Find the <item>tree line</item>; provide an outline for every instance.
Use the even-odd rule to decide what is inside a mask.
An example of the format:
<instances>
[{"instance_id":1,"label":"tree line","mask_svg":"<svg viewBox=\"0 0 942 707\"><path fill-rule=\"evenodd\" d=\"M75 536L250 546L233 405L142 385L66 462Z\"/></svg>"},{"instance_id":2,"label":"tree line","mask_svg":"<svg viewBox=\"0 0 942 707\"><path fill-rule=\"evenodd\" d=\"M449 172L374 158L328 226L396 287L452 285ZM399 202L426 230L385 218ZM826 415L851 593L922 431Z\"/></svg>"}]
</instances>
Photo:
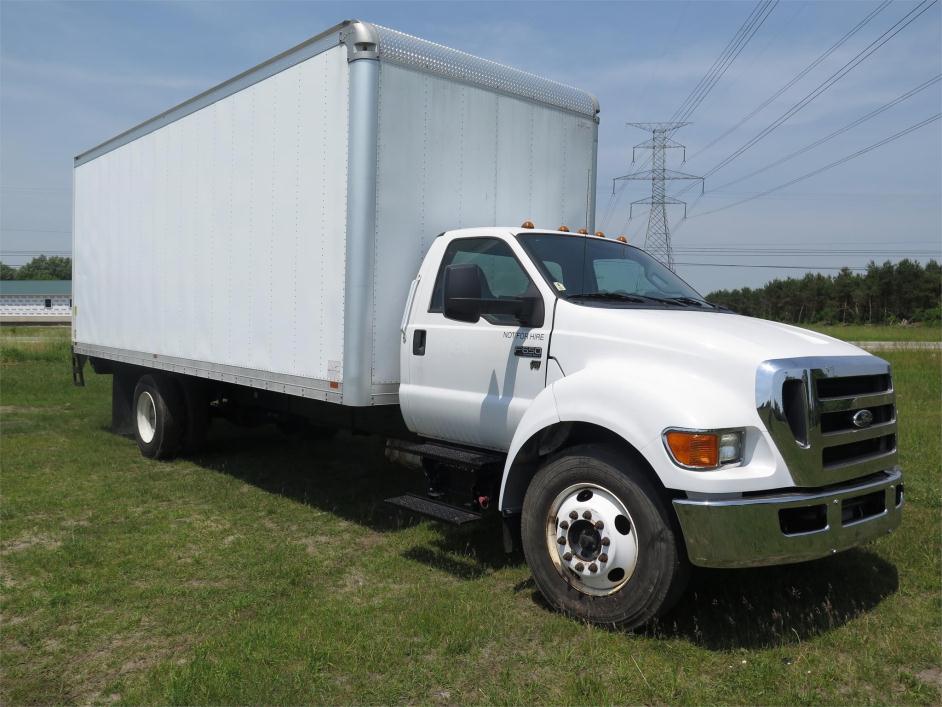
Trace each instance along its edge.
<instances>
[{"instance_id":1,"label":"tree line","mask_svg":"<svg viewBox=\"0 0 942 707\"><path fill-rule=\"evenodd\" d=\"M13 267L0 261L0 279L5 280L72 280L72 262L70 257L52 256L39 255L18 268Z\"/></svg>"},{"instance_id":2,"label":"tree line","mask_svg":"<svg viewBox=\"0 0 942 707\"><path fill-rule=\"evenodd\" d=\"M871 261L864 272L854 272L845 267L836 275L809 273L800 278L775 279L762 287L716 291L707 296L709 300L741 314L790 323L861 324L893 324L908 321L935 322L941 318L940 299L942 295L942 267L934 259L923 265L915 261L904 259L894 264L888 261L880 265Z\"/></svg>"},{"instance_id":3,"label":"tree line","mask_svg":"<svg viewBox=\"0 0 942 707\"><path fill-rule=\"evenodd\" d=\"M843 269L836 275L809 273L800 278L776 279L761 287L716 291L707 296L709 300L741 314L790 323L892 324L907 321L939 321L942 314L939 303L942 296L942 267L933 259L924 265L906 258L894 264L888 261L881 265L871 262L864 273ZM39 255L17 269L0 262L0 280L71 280L72 260L68 257Z\"/></svg>"}]
</instances>

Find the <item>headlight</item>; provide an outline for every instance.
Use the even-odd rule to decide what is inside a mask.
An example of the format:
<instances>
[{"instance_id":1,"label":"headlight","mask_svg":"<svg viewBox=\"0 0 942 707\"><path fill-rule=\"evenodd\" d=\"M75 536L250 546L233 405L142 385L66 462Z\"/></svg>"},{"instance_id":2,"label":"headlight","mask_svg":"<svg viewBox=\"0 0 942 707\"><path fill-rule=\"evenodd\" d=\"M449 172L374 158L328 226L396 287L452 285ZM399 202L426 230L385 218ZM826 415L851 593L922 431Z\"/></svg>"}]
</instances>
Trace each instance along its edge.
<instances>
[{"instance_id":1,"label":"headlight","mask_svg":"<svg viewBox=\"0 0 942 707\"><path fill-rule=\"evenodd\" d=\"M720 430L712 431L669 429L663 435L664 444L673 461L679 466L694 470L711 470L741 463L743 458L743 430Z\"/></svg>"}]
</instances>

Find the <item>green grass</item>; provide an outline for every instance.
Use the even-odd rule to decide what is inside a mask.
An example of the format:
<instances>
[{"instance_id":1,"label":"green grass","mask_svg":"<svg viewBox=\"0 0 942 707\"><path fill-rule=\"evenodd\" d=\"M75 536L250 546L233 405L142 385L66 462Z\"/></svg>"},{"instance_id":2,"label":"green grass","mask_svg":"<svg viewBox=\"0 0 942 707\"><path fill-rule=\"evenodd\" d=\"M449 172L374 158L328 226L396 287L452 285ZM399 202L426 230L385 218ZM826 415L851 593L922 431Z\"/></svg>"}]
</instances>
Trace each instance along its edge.
<instances>
[{"instance_id":1,"label":"green grass","mask_svg":"<svg viewBox=\"0 0 942 707\"><path fill-rule=\"evenodd\" d=\"M0 363L8 363L39 360L54 361L68 360L70 348L70 326L5 326L0 329Z\"/></svg>"},{"instance_id":2,"label":"green grass","mask_svg":"<svg viewBox=\"0 0 942 707\"><path fill-rule=\"evenodd\" d=\"M935 342L942 341L942 326L938 322L934 323L890 326L886 325L835 325L803 324L802 327L810 329L847 341L930 341Z\"/></svg>"},{"instance_id":3,"label":"green grass","mask_svg":"<svg viewBox=\"0 0 942 707\"><path fill-rule=\"evenodd\" d=\"M497 523L458 530L399 518L382 507L382 498L422 484L419 478L384 461L381 440L343 435L332 442L291 441L264 427L249 432L216 424L204 455L164 464L142 459L132 441L108 433L110 378L89 373L87 389L72 388L67 357L46 361L47 351L38 351L4 362L1 373L0 581L2 604L0 700L4 704L120 701L127 703L778 703L939 703L940 651L940 352L886 352L895 367L908 504L900 531L864 548L800 566L736 571L697 571L679 606L659 624L633 634L580 624L545 608L521 559L503 555Z\"/></svg>"}]
</instances>

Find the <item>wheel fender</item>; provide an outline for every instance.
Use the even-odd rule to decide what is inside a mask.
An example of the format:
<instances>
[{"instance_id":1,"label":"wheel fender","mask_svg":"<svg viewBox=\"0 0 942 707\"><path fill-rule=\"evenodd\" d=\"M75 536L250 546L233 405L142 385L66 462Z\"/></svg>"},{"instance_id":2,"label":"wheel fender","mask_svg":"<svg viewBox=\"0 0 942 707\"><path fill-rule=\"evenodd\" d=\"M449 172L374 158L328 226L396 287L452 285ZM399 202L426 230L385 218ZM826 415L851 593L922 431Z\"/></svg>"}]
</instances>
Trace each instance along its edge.
<instances>
[{"instance_id":1,"label":"wheel fender","mask_svg":"<svg viewBox=\"0 0 942 707\"><path fill-rule=\"evenodd\" d=\"M552 384L539 393L528 407L516 429L506 459L501 482L498 508L504 511L504 494L513 463L522 446L534 435L544 428L560 422L553 389L556 384Z\"/></svg>"},{"instance_id":2,"label":"wheel fender","mask_svg":"<svg viewBox=\"0 0 942 707\"><path fill-rule=\"evenodd\" d=\"M583 422L607 429L627 442L646 460L666 488L684 488L694 485L698 473L684 470L671 463L661 441L661 434L666 427L672 426L692 429L741 425L742 404L732 392L716 382L692 373L654 366L647 370L636 370L630 376L609 366L586 368L553 383L532 402L515 433L504 468L499 507L505 511L505 493L517 454L526 442L542 429L558 422Z\"/></svg>"}]
</instances>

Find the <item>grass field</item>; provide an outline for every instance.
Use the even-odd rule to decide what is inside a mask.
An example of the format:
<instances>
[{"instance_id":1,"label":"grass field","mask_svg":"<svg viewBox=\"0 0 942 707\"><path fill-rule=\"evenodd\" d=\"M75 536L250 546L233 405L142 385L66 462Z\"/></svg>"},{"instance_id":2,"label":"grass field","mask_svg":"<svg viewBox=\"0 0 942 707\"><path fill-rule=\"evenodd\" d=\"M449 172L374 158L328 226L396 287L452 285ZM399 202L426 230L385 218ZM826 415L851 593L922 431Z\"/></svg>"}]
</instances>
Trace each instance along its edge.
<instances>
[{"instance_id":1,"label":"grass field","mask_svg":"<svg viewBox=\"0 0 942 707\"><path fill-rule=\"evenodd\" d=\"M841 339L851 341L926 341L937 342L942 341L942 328L938 322L933 324L916 324L904 326L839 325L822 325L812 324L801 326Z\"/></svg>"},{"instance_id":2,"label":"grass field","mask_svg":"<svg viewBox=\"0 0 942 707\"><path fill-rule=\"evenodd\" d=\"M851 703L940 703L940 651L940 352L931 351L883 352L895 367L908 505L901 530L867 547L799 566L735 571L697 571L679 606L660 623L633 634L580 624L545 608L521 559L502 554L498 524L458 530L400 518L383 508L382 499L422 480L384 462L380 440L342 436L331 442L290 441L265 427L249 432L216 424L206 453L193 459L162 463L144 460L132 441L108 433L110 378L89 373L87 389L72 388L66 350L61 343L15 344L36 331L23 329L12 336L4 329L0 411L0 578L2 598L0 701L4 704L81 702L268 703Z\"/></svg>"}]
</instances>

